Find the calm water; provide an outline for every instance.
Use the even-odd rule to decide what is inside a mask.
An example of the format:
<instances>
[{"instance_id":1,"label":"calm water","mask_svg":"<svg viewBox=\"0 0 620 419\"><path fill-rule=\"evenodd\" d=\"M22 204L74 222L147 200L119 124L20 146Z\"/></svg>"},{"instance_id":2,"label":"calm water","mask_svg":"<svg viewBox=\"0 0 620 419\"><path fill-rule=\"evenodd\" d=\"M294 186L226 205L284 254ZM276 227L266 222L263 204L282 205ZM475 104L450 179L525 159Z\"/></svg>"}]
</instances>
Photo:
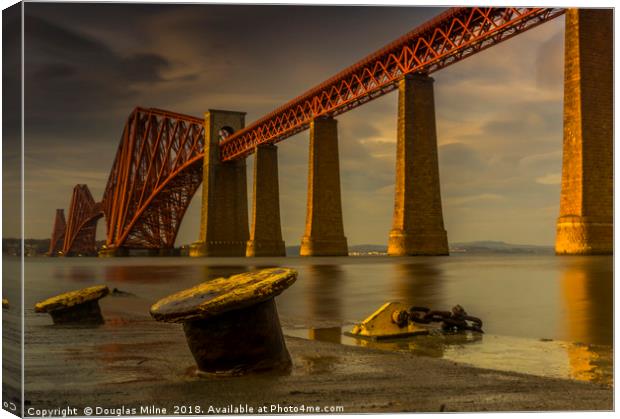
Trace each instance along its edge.
<instances>
[{"instance_id":1,"label":"calm water","mask_svg":"<svg viewBox=\"0 0 620 419\"><path fill-rule=\"evenodd\" d=\"M500 368L545 375L611 382L613 327L613 257L558 257L551 255L456 255L448 257L422 258L355 257L341 258L236 258L214 259L172 258L129 258L107 259L85 258L29 258L25 266L26 288L26 360L28 364L28 337L54 333L48 316L33 313L32 306L38 301L58 293L101 283L135 294L135 298L109 303L105 299L100 303L108 321L122 322L126 318L148 319L148 307L159 298L209 279L269 266L287 266L299 270L298 281L276 300L285 332L294 335L349 344L369 345L342 336L339 332L350 330L351 325L362 320L387 301L392 300L444 310L460 303L471 315L483 318L485 334L480 336L434 337L413 341L383 344L385 349L413 351L426 356L438 356L492 368ZM32 356L41 356L36 350Z\"/></svg>"},{"instance_id":2,"label":"calm water","mask_svg":"<svg viewBox=\"0 0 620 419\"><path fill-rule=\"evenodd\" d=\"M459 303L471 314L483 319L486 333L611 345L613 330L613 257L497 256L475 256L455 255L450 257L427 258L350 257L346 258L284 258L262 259L230 258L222 259L154 258L99 259L93 258L47 258L27 259L25 270L27 294L24 299L27 311L38 301L63 291L101 283L127 291L152 302L171 293L212 278L269 266L288 266L299 270L299 280L278 299L279 313L289 324L304 327L328 327L356 322L363 319L386 301L393 300L445 310ZM143 307L127 308L139 310Z\"/></svg>"}]
</instances>

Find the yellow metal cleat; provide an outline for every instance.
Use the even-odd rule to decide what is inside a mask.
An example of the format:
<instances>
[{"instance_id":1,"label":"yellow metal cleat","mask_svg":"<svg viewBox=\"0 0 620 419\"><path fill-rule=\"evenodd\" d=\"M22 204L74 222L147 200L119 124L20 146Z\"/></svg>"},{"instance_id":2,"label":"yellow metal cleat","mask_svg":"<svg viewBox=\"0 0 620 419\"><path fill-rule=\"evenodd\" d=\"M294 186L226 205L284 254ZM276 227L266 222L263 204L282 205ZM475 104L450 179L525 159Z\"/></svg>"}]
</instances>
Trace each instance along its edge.
<instances>
[{"instance_id":1,"label":"yellow metal cleat","mask_svg":"<svg viewBox=\"0 0 620 419\"><path fill-rule=\"evenodd\" d=\"M429 333L430 329L424 325L420 325L407 321L407 316L408 306L399 302L387 302L376 311L359 324L355 325L351 332L346 334L352 336L373 339L388 339L427 334Z\"/></svg>"}]
</instances>

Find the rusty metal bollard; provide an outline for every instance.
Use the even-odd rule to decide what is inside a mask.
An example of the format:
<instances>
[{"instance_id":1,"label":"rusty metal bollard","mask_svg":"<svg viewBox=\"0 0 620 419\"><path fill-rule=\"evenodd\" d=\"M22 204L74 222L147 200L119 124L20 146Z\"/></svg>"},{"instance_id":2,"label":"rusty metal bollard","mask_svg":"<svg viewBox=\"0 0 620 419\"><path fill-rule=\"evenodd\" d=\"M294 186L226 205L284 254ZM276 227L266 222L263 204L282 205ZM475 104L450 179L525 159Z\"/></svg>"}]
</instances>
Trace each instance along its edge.
<instances>
[{"instance_id":1,"label":"rusty metal bollard","mask_svg":"<svg viewBox=\"0 0 620 419\"><path fill-rule=\"evenodd\" d=\"M99 285L69 292L61 294L38 303L35 306L35 312L40 313L49 313L53 320L54 324L103 324L104 322L98 302L98 300L109 294L109 288L104 285Z\"/></svg>"},{"instance_id":2,"label":"rusty metal bollard","mask_svg":"<svg viewBox=\"0 0 620 419\"><path fill-rule=\"evenodd\" d=\"M201 373L235 375L263 371L275 371L286 372L290 371L292 364L282 333L274 298L296 281L297 271L286 268L272 268L212 280L164 298L153 305L150 310L151 315L158 321L182 323L189 347Z\"/></svg>"}]
</instances>

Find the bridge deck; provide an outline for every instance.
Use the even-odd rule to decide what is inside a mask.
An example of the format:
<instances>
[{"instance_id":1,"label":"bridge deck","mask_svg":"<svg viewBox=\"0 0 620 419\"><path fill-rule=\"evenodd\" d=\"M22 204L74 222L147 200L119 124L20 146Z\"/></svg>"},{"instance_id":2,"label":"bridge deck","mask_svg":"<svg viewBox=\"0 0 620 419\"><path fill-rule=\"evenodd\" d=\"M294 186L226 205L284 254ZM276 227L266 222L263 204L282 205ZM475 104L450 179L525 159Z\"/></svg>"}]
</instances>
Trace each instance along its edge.
<instances>
[{"instance_id":1,"label":"bridge deck","mask_svg":"<svg viewBox=\"0 0 620 419\"><path fill-rule=\"evenodd\" d=\"M341 114L394 90L397 82L403 75L419 72L429 74L563 14L565 9L555 8L476 8L452 8L420 26L263 117L227 138L221 145L221 157L223 161L237 159L253 152L257 145L278 142L308 128L310 121L319 116Z\"/></svg>"}]
</instances>

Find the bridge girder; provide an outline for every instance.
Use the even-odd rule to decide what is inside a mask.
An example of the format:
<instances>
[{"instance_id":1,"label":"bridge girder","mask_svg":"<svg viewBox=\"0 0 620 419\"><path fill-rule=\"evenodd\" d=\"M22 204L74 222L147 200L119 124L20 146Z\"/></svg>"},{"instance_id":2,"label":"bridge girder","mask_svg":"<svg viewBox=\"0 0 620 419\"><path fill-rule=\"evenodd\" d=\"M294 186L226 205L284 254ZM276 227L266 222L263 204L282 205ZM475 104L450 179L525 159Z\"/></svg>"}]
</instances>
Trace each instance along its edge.
<instances>
[{"instance_id":1,"label":"bridge girder","mask_svg":"<svg viewBox=\"0 0 620 419\"><path fill-rule=\"evenodd\" d=\"M429 74L436 71L563 14L564 8L522 8L474 7L470 8L453 8L420 26L279 108L225 139L220 146L222 161L233 160L252 153L257 145L279 142L306 129L314 118L321 116L334 116L348 111L396 89L398 81L406 74L419 73Z\"/></svg>"},{"instance_id":2,"label":"bridge girder","mask_svg":"<svg viewBox=\"0 0 620 419\"><path fill-rule=\"evenodd\" d=\"M96 254L97 250L95 241L97 222L103 215L101 208L101 204L95 201L87 185L83 184L78 184L74 188L69 210L62 249L63 256L80 255L89 255Z\"/></svg>"},{"instance_id":3,"label":"bridge girder","mask_svg":"<svg viewBox=\"0 0 620 419\"><path fill-rule=\"evenodd\" d=\"M56 256L62 252L66 229L67 225L64 213L64 209L58 209L57 208L52 232L49 249L47 253L48 256Z\"/></svg>"},{"instance_id":4,"label":"bridge girder","mask_svg":"<svg viewBox=\"0 0 620 419\"><path fill-rule=\"evenodd\" d=\"M136 108L130 115L124 128L123 134L102 200L103 208L106 217L107 233L106 247L111 248L121 247L150 249L172 248L183 216L194 194L202 182L202 159L204 151L204 128L202 119L157 109Z\"/></svg>"}]
</instances>

